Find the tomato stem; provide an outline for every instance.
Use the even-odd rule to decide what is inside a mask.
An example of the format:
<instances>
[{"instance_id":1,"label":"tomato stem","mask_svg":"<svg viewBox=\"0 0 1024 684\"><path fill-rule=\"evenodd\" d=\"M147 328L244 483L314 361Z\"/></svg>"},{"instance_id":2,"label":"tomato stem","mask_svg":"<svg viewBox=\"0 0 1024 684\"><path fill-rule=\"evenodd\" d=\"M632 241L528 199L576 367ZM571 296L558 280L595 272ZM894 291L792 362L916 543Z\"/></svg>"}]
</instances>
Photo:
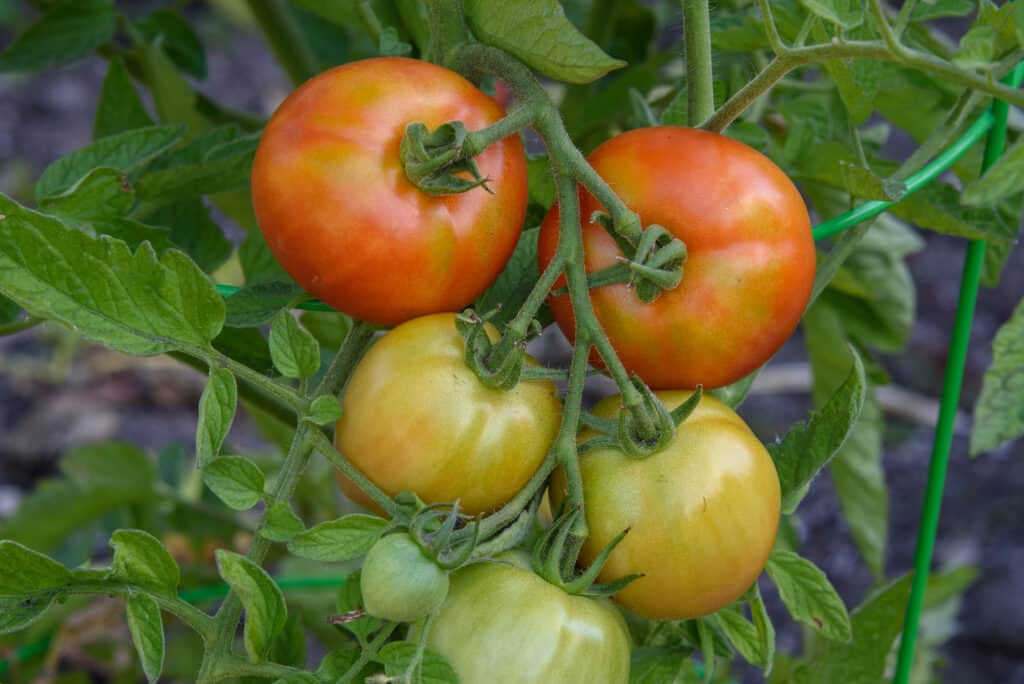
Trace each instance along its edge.
<instances>
[{"instance_id":1,"label":"tomato stem","mask_svg":"<svg viewBox=\"0 0 1024 684\"><path fill-rule=\"evenodd\" d=\"M684 22L684 39L687 74L688 120L691 124L706 120L713 113L714 107L709 0L681 0Z\"/></svg>"}]
</instances>

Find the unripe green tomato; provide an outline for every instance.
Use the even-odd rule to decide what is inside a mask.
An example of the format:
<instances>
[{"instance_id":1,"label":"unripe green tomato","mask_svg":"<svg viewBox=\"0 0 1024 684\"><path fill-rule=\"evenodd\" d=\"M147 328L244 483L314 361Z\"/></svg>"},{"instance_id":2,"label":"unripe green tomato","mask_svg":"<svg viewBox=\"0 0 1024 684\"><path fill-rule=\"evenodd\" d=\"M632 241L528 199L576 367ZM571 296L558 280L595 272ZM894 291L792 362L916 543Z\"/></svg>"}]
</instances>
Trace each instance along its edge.
<instances>
[{"instance_id":1,"label":"unripe green tomato","mask_svg":"<svg viewBox=\"0 0 1024 684\"><path fill-rule=\"evenodd\" d=\"M462 684L628 684L630 663L630 636L623 616L606 600L571 595L533 574L520 554L503 554L502 562L480 563L453 572L451 591L437 615L431 621L426 644L450 661ZM414 628L411 639L418 637Z\"/></svg>"},{"instance_id":2,"label":"unripe green tomato","mask_svg":"<svg viewBox=\"0 0 1024 684\"><path fill-rule=\"evenodd\" d=\"M448 573L427 557L412 538L406 533L387 535L377 541L366 556L360 576L360 584L364 610L373 617L400 622L413 622L435 612L445 600L449 589Z\"/></svg>"}]
</instances>

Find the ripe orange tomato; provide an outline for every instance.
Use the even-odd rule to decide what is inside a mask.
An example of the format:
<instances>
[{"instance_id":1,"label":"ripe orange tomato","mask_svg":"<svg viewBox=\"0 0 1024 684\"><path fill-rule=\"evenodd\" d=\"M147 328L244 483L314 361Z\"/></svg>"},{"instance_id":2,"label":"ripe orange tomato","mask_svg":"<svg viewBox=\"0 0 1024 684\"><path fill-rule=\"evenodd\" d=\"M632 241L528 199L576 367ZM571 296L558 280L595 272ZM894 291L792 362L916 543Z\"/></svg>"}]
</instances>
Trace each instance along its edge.
<instances>
[{"instance_id":1,"label":"ripe orange tomato","mask_svg":"<svg viewBox=\"0 0 1024 684\"><path fill-rule=\"evenodd\" d=\"M590 290L596 315L626 368L655 389L714 388L734 382L761 366L793 333L809 300L817 262L808 213L798 190L781 169L759 152L735 140L714 133L678 127L650 127L628 131L599 146L588 160L628 207L637 212L644 226L659 224L685 242L688 252L681 284L651 303L643 303L625 283ZM594 211L605 209L588 192L580 191L586 269L589 273L614 265L621 252L601 225L587 221ZM554 255L558 241L558 206L549 211L539 235L538 254L542 270ZM575 323L568 296L551 298L551 307L562 330L572 339Z\"/></svg>"},{"instance_id":2,"label":"ripe orange tomato","mask_svg":"<svg viewBox=\"0 0 1024 684\"><path fill-rule=\"evenodd\" d=\"M431 196L407 180L398 152L407 125L420 120L431 130L458 119L470 130L486 127L504 116L504 109L457 73L436 65L406 58L376 58L346 64L316 76L292 93L275 112L263 133L252 170L252 196L257 219L270 250L286 270L307 291L341 312L378 324L393 325L423 314L456 310L471 302L495 279L515 249L527 207L527 171L520 137L512 135L490 146L475 159L493 194L479 187L460 194Z\"/></svg>"},{"instance_id":3,"label":"ripe orange tomato","mask_svg":"<svg viewBox=\"0 0 1024 684\"><path fill-rule=\"evenodd\" d=\"M391 497L406 489L415 492L427 503L459 502L464 513L477 514L494 510L513 497L538 469L556 436L561 418L561 407L553 382L522 382L507 391L487 388L464 363L465 343L455 326L455 314L436 314L411 320L391 330L374 344L355 369L342 398L343 417L338 421L335 438L339 451ZM339 473L339 483L352 500L369 506L367 497ZM497 331L492 327L487 331L496 339Z\"/></svg>"},{"instance_id":4,"label":"ripe orange tomato","mask_svg":"<svg viewBox=\"0 0 1024 684\"><path fill-rule=\"evenodd\" d=\"M604 583L634 573L644 574L613 597L620 604L641 616L661 620L680 620L706 615L734 602L754 583L765 565L776 538L781 508L780 486L773 461L763 445L734 410L705 394L696 409L679 427L666 449L646 458L633 458L611 447L585 452L580 461L589 534L581 553L581 561L588 565L619 532L631 530L611 554L599 576ZM565 497L566 485L563 471L555 470L548 490L556 510ZM613 418L619 410L620 397L613 397L598 403L593 412L600 417ZM656 393L669 410L676 407L691 395L686 390ZM581 442L595 435L589 428L580 433Z\"/></svg>"}]
</instances>

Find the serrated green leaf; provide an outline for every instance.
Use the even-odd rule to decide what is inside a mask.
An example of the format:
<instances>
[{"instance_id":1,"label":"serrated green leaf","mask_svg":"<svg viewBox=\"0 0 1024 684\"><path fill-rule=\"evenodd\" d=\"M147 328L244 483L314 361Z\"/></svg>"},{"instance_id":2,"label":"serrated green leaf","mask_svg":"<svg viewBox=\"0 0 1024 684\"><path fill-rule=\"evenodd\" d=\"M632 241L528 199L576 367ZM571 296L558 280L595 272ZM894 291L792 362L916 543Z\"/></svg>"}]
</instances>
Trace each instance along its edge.
<instances>
[{"instance_id":1,"label":"serrated green leaf","mask_svg":"<svg viewBox=\"0 0 1024 684\"><path fill-rule=\"evenodd\" d=\"M140 215L144 215L166 204L182 200L194 199L206 195L249 188L252 162L259 136L252 134L208 149L202 159L196 163L175 165L148 172L141 176L136 187L137 194L142 205L139 210Z\"/></svg>"},{"instance_id":2,"label":"serrated green leaf","mask_svg":"<svg viewBox=\"0 0 1024 684\"><path fill-rule=\"evenodd\" d=\"M319 524L298 535L288 543L288 548L291 553L302 557L324 562L337 562L355 559L366 554L387 527L387 521L379 517L362 514L352 514L337 519Z\"/></svg>"},{"instance_id":3,"label":"serrated green leaf","mask_svg":"<svg viewBox=\"0 0 1024 684\"><path fill-rule=\"evenodd\" d=\"M852 627L845 605L823 572L812 563L796 554L788 551L774 550L765 569L778 589L782 601L793 618L821 633L826 638L848 643L852 637Z\"/></svg>"},{"instance_id":4,"label":"serrated green leaf","mask_svg":"<svg viewBox=\"0 0 1024 684\"><path fill-rule=\"evenodd\" d=\"M141 530L123 529L114 532L110 540L110 545L115 550L110 574L114 577L141 586L152 591L172 596L176 593L180 578L180 571L177 564L161 543L149 533Z\"/></svg>"},{"instance_id":5,"label":"serrated green leaf","mask_svg":"<svg viewBox=\"0 0 1024 684\"><path fill-rule=\"evenodd\" d=\"M981 392L974 410L974 420L970 443L970 453L974 456L993 449L1001 444L1024 434L1024 300L1016 308L1010 319L997 331L993 343L993 359L984 376Z\"/></svg>"},{"instance_id":6,"label":"serrated green leaf","mask_svg":"<svg viewBox=\"0 0 1024 684\"><path fill-rule=\"evenodd\" d=\"M270 281L244 287L226 298L227 314L226 324L237 327L261 326L271 321L279 314L292 308L308 297L298 285L290 281Z\"/></svg>"},{"instance_id":7,"label":"serrated green leaf","mask_svg":"<svg viewBox=\"0 0 1024 684\"><path fill-rule=\"evenodd\" d=\"M127 621L132 640L140 659L142 667L148 681L153 684L158 681L163 669L165 645L163 623L159 607L155 600L144 594L135 594L128 597L126 603Z\"/></svg>"},{"instance_id":8,"label":"serrated green leaf","mask_svg":"<svg viewBox=\"0 0 1024 684\"><path fill-rule=\"evenodd\" d=\"M266 520L264 527L260 529L260 535L272 541L279 542L287 542L294 538L305 530L305 526L286 501L274 501L268 508Z\"/></svg>"},{"instance_id":9,"label":"serrated green leaf","mask_svg":"<svg viewBox=\"0 0 1024 684\"><path fill-rule=\"evenodd\" d=\"M287 282L292 279L279 263L270 251L260 231L256 230L249 233L239 249L239 258L245 277L246 284L251 285L268 282Z\"/></svg>"},{"instance_id":10,"label":"serrated green leaf","mask_svg":"<svg viewBox=\"0 0 1024 684\"><path fill-rule=\"evenodd\" d=\"M168 151L181 137L183 130L180 126L153 126L131 130L108 136L75 151L50 164L37 181L35 191L37 200L60 194L68 189L95 168L110 167L131 175L160 155Z\"/></svg>"},{"instance_id":11,"label":"serrated green leaf","mask_svg":"<svg viewBox=\"0 0 1024 684\"><path fill-rule=\"evenodd\" d=\"M201 41L190 23L178 13L169 9L159 9L138 21L136 25L148 42L154 43L158 40L163 49L174 63L184 71L200 79L206 78L207 69L205 51Z\"/></svg>"},{"instance_id":12,"label":"serrated green leaf","mask_svg":"<svg viewBox=\"0 0 1024 684\"><path fill-rule=\"evenodd\" d=\"M93 126L93 136L95 140L134 129L151 127L154 123L137 92L123 59L118 55L110 60L108 70L102 86Z\"/></svg>"},{"instance_id":13,"label":"serrated green leaf","mask_svg":"<svg viewBox=\"0 0 1024 684\"><path fill-rule=\"evenodd\" d=\"M766 445L778 472L782 494L784 512L793 512L805 494L808 484L832 458L847 439L863 407L866 385L863 364L858 354L851 350L853 363L845 381L818 413L812 413L807 422L794 425L780 441Z\"/></svg>"},{"instance_id":14,"label":"serrated green leaf","mask_svg":"<svg viewBox=\"0 0 1024 684\"><path fill-rule=\"evenodd\" d=\"M202 467L210 461L218 456L233 422L237 408L237 382L233 374L225 368L212 370L199 402L196 435L196 458L198 466Z\"/></svg>"},{"instance_id":15,"label":"serrated green leaf","mask_svg":"<svg viewBox=\"0 0 1024 684\"><path fill-rule=\"evenodd\" d=\"M3 217L0 233L0 292L34 314L54 319L75 328L81 335L122 352L137 355L152 355L180 348L207 348L220 331L224 320L224 303L207 277L182 253L170 249L158 258L154 250L145 243L133 254L125 243L105 237L97 239L62 224L59 220L31 211L0 195L0 213Z\"/></svg>"},{"instance_id":16,"label":"serrated green leaf","mask_svg":"<svg viewBox=\"0 0 1024 684\"><path fill-rule=\"evenodd\" d=\"M135 201L135 195L127 176L117 169L100 167L92 170L61 194L41 198L39 204L41 210L76 224L81 222L87 224L108 219L114 219L127 213Z\"/></svg>"},{"instance_id":17,"label":"serrated green leaf","mask_svg":"<svg viewBox=\"0 0 1024 684\"><path fill-rule=\"evenodd\" d=\"M320 364L319 344L313 336L299 324L290 311L282 311L275 318L271 326L269 341L271 355L275 366L285 377L294 378L308 377L315 374Z\"/></svg>"},{"instance_id":18,"label":"serrated green leaf","mask_svg":"<svg viewBox=\"0 0 1024 684\"><path fill-rule=\"evenodd\" d=\"M464 0L463 7L470 27L476 36L484 42L507 51L546 76L569 83L588 83L598 79L612 70L624 67L626 63L608 56L569 21L557 0L507 0L501 3L495 3L488 0Z\"/></svg>"},{"instance_id":19,"label":"serrated green leaf","mask_svg":"<svg viewBox=\"0 0 1024 684\"><path fill-rule=\"evenodd\" d=\"M43 16L23 33L0 54L0 71L36 71L71 62L83 57L111 40L114 34L116 18L113 0L66 0L53 4Z\"/></svg>"},{"instance_id":20,"label":"serrated green leaf","mask_svg":"<svg viewBox=\"0 0 1024 684\"><path fill-rule=\"evenodd\" d=\"M749 663L763 669L769 667L771 663L770 653L775 649L764 640L765 635L760 633L756 625L745 617L739 608L734 606L724 608L716 612L712 618L740 655Z\"/></svg>"},{"instance_id":21,"label":"serrated green leaf","mask_svg":"<svg viewBox=\"0 0 1024 684\"><path fill-rule=\"evenodd\" d=\"M883 681L888 657L894 642L902 629L904 612L910 584L909 577L905 576L886 585L874 593L851 614L853 637L848 643L828 640L818 643L814 659L795 667L789 680L794 684L821 684L827 682L842 682L846 684L877 684Z\"/></svg>"},{"instance_id":22,"label":"serrated green leaf","mask_svg":"<svg viewBox=\"0 0 1024 684\"><path fill-rule=\"evenodd\" d=\"M457 684L459 680L452 666L443 656L427 647L424 651L416 680L422 684ZM396 676L404 674L408 669L414 658L418 645L407 641L399 641L386 644L378 653L376 659L385 666L385 673L390 676Z\"/></svg>"},{"instance_id":23,"label":"serrated green leaf","mask_svg":"<svg viewBox=\"0 0 1024 684\"><path fill-rule=\"evenodd\" d=\"M58 590L66 586L71 580L71 573L62 565L44 555L32 550L25 546L9 540L0 540L0 597L30 598L34 594Z\"/></svg>"},{"instance_id":24,"label":"serrated green leaf","mask_svg":"<svg viewBox=\"0 0 1024 684\"><path fill-rule=\"evenodd\" d=\"M284 597L280 589L263 569L244 556L219 548L215 553L219 574L230 587L237 593L245 611L243 638L246 650L251 661L258 662L265 658L274 640L284 627L287 620L287 609Z\"/></svg>"},{"instance_id":25,"label":"serrated green leaf","mask_svg":"<svg viewBox=\"0 0 1024 684\"><path fill-rule=\"evenodd\" d=\"M248 510L261 501L264 493L265 479L259 467L251 461L242 457L228 456L214 459L204 466L203 479L206 484L225 504L236 510Z\"/></svg>"},{"instance_id":26,"label":"serrated green leaf","mask_svg":"<svg viewBox=\"0 0 1024 684\"><path fill-rule=\"evenodd\" d=\"M965 186L960 199L964 205L979 207L987 207L1004 198L1021 193L1024 188L1024 139L1019 139L1016 143L1006 150L992 166L986 170L982 176L970 182Z\"/></svg>"},{"instance_id":27,"label":"serrated green leaf","mask_svg":"<svg viewBox=\"0 0 1024 684\"><path fill-rule=\"evenodd\" d=\"M903 181L889 178L883 179L870 170L859 165L840 163L840 171L847 189L853 196L865 199L899 202L907 190L906 185Z\"/></svg>"},{"instance_id":28,"label":"serrated green leaf","mask_svg":"<svg viewBox=\"0 0 1024 684\"><path fill-rule=\"evenodd\" d=\"M342 407L340 401L334 395L322 395L313 400L310 406L310 412L309 419L318 425L326 425L335 423L342 415Z\"/></svg>"}]
</instances>

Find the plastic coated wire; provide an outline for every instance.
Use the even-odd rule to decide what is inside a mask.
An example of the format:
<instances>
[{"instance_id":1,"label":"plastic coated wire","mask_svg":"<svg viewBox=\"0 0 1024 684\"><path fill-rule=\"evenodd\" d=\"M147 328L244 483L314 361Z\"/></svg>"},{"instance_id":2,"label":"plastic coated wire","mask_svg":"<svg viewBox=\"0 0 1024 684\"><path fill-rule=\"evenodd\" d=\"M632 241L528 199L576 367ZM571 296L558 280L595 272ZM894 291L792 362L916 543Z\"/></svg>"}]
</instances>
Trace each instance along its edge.
<instances>
[{"instance_id":1,"label":"plastic coated wire","mask_svg":"<svg viewBox=\"0 0 1024 684\"><path fill-rule=\"evenodd\" d=\"M916 550L914 580L907 608L894 684L906 684L911 671L923 600L929 574L952 439L952 429L958 404L985 247L984 240L969 241L942 397ZM989 168L1001 155L1005 143L1008 105L997 99L954 143L905 181L907 196L927 185L947 170L988 132L989 136L982 170ZM835 235L884 212L897 202L875 200L866 202L839 216L813 227L814 240L821 240ZM347 577L312 577L276 578L275 582L284 590L318 589L340 587ZM0 675L7 674L12 664L23 662L45 652L51 642L49 636L15 650L10 658L0 660ZM182 599L192 603L222 598L229 592L226 584L187 589L179 594ZM1019 87L1024 77L1024 62L1015 68L1006 81L1014 87ZM319 300L308 300L296 308L315 311L334 311ZM229 297L241 288L219 284L215 286L222 296Z\"/></svg>"}]
</instances>

